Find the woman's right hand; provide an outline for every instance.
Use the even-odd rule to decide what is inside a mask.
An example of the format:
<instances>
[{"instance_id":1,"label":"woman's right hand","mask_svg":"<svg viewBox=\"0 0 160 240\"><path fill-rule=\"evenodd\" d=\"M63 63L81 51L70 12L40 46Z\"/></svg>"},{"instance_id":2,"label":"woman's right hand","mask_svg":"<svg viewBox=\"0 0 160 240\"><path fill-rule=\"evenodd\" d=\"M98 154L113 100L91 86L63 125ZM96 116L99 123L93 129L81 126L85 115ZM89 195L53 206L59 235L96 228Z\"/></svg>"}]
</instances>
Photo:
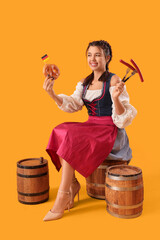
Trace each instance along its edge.
<instances>
[{"instance_id":1,"label":"woman's right hand","mask_svg":"<svg viewBox=\"0 0 160 240\"><path fill-rule=\"evenodd\" d=\"M54 79L49 76L48 75L45 79L43 86L44 90L46 90L47 93L51 96L53 96L55 94L53 89L54 81L56 80L52 80Z\"/></svg>"}]
</instances>

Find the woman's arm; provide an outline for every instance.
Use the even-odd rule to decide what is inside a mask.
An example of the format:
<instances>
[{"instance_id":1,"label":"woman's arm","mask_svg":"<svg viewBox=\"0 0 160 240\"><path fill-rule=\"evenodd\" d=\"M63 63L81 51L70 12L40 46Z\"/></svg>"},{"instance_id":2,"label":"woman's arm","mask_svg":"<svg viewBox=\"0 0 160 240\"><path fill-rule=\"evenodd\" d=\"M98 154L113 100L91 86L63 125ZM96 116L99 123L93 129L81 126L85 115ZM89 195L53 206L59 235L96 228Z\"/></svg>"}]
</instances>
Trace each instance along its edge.
<instances>
[{"instance_id":1,"label":"woman's arm","mask_svg":"<svg viewBox=\"0 0 160 240\"><path fill-rule=\"evenodd\" d=\"M125 109L123 105L120 101L119 98L113 98L113 100L115 107L116 114L119 115L123 114L125 111Z\"/></svg>"},{"instance_id":2,"label":"woman's arm","mask_svg":"<svg viewBox=\"0 0 160 240\"><path fill-rule=\"evenodd\" d=\"M48 78L48 76L45 80L43 87L61 110L71 113L82 109L82 107L84 104L82 98L83 87L82 82L83 84L84 79L83 79L77 83L76 89L73 94L69 96L64 94L60 94L56 95L53 89L54 81L52 78Z\"/></svg>"},{"instance_id":3,"label":"woman's arm","mask_svg":"<svg viewBox=\"0 0 160 240\"><path fill-rule=\"evenodd\" d=\"M114 75L114 79L113 76L111 80L110 90L111 98L113 103L112 106L112 117L113 121L117 127L122 128L123 128L131 124L132 121L137 114L137 110L129 103L129 96L126 90L126 86L117 75Z\"/></svg>"},{"instance_id":4,"label":"woman's arm","mask_svg":"<svg viewBox=\"0 0 160 240\"><path fill-rule=\"evenodd\" d=\"M59 108L64 111L67 112L71 113L77 111L81 110L84 104L84 103L82 99L83 88L82 81L79 81L76 86L76 89L73 94L69 96L64 94L58 94L57 97L61 97L62 99L62 104L60 106L56 103Z\"/></svg>"},{"instance_id":5,"label":"woman's arm","mask_svg":"<svg viewBox=\"0 0 160 240\"><path fill-rule=\"evenodd\" d=\"M55 94L54 90L53 93L50 94L50 95L55 102L56 102L59 107L61 106L63 102L63 98Z\"/></svg>"},{"instance_id":6,"label":"woman's arm","mask_svg":"<svg viewBox=\"0 0 160 240\"><path fill-rule=\"evenodd\" d=\"M115 86L114 89L112 93L112 99L114 103L116 114L120 115L125 112L125 109L123 105L119 99L120 94L123 92L125 83L121 81L120 77L119 77L116 75L114 75L111 79L111 83L110 81L111 86Z\"/></svg>"},{"instance_id":7,"label":"woman's arm","mask_svg":"<svg viewBox=\"0 0 160 240\"><path fill-rule=\"evenodd\" d=\"M55 101L59 106L62 105L63 99L57 95L55 93L53 89L54 81L56 81L49 77L46 77L44 82L43 87L52 99L55 100Z\"/></svg>"}]
</instances>

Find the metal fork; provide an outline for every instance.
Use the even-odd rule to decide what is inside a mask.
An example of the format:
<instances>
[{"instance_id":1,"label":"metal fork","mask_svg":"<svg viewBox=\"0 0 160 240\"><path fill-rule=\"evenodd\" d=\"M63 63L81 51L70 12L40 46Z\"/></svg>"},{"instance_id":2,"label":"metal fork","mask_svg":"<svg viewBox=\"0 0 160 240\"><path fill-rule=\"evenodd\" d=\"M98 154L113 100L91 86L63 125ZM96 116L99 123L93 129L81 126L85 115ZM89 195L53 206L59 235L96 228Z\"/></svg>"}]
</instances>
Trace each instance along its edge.
<instances>
[{"instance_id":1,"label":"metal fork","mask_svg":"<svg viewBox=\"0 0 160 240\"><path fill-rule=\"evenodd\" d=\"M123 79L121 80L124 82L125 82L132 76L136 73L137 73L137 70L135 69L128 78L125 79L126 75L129 73L130 69L131 68L127 68L126 74L125 75Z\"/></svg>"},{"instance_id":2,"label":"metal fork","mask_svg":"<svg viewBox=\"0 0 160 240\"><path fill-rule=\"evenodd\" d=\"M130 71L131 69L128 67L126 71L126 73L122 80L123 82L125 78Z\"/></svg>"}]
</instances>

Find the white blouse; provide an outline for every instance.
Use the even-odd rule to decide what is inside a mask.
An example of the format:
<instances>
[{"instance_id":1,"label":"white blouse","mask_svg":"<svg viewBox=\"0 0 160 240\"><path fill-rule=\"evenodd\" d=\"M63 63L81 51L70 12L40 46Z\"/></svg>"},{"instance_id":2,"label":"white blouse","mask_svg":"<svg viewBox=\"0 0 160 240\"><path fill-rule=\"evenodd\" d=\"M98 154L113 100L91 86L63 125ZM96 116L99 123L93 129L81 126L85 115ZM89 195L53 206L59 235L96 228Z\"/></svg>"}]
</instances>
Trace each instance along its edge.
<instances>
[{"instance_id":1,"label":"white blouse","mask_svg":"<svg viewBox=\"0 0 160 240\"><path fill-rule=\"evenodd\" d=\"M112 101L113 102L112 107L112 116L111 116L115 125L119 128L124 128L131 124L132 121L137 114L137 110L129 103L129 96L126 90L126 85L124 85L124 89L122 93L120 94L119 99L120 101L123 105L125 109L124 113L120 115L116 114L114 102L112 98L112 93L115 87L116 86L111 86L109 89ZM76 86L76 89L73 94L69 96L64 94L58 94L63 100L62 105L60 106L55 102L60 109L66 112L72 113L81 110L84 105L82 98L83 89L83 85L81 81L79 81ZM100 96L102 92L102 88L97 90L87 90L86 92L85 99L91 101L96 98Z\"/></svg>"}]
</instances>

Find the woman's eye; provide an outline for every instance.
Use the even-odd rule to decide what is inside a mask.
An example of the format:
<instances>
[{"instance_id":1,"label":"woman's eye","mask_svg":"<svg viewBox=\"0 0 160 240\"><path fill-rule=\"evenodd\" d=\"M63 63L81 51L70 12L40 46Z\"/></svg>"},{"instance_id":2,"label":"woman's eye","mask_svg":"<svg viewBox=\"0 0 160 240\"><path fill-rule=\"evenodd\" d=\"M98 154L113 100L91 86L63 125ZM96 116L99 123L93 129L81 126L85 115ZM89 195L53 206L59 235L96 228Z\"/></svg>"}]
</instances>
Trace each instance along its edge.
<instances>
[{"instance_id":1,"label":"woman's eye","mask_svg":"<svg viewBox=\"0 0 160 240\"><path fill-rule=\"evenodd\" d=\"M88 55L89 58L91 55ZM97 55L95 56L99 56L101 55Z\"/></svg>"}]
</instances>

